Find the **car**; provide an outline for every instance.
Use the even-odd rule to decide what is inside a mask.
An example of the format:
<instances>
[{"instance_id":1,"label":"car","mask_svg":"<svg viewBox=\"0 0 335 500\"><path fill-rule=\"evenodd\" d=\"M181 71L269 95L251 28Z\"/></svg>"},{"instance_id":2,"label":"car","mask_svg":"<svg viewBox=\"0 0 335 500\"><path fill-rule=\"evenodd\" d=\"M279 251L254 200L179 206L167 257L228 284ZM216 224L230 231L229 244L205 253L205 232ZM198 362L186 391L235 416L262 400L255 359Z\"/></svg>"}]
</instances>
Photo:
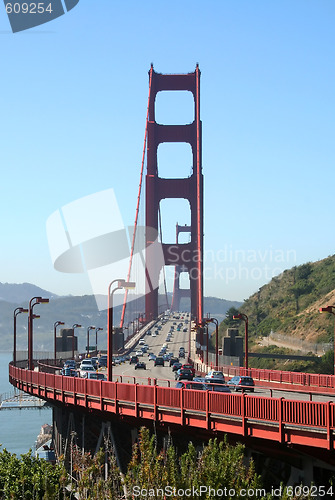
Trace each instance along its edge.
<instances>
[{"instance_id":1,"label":"car","mask_svg":"<svg viewBox=\"0 0 335 500\"><path fill-rule=\"evenodd\" d=\"M135 364L139 362L138 356L134 355L136 356L131 356L129 364Z\"/></svg>"},{"instance_id":2,"label":"car","mask_svg":"<svg viewBox=\"0 0 335 500\"><path fill-rule=\"evenodd\" d=\"M185 358L185 352L184 351L180 351L179 354L179 358Z\"/></svg>"},{"instance_id":3,"label":"car","mask_svg":"<svg viewBox=\"0 0 335 500\"><path fill-rule=\"evenodd\" d=\"M143 354L142 350L138 350L140 351L136 351L135 355L139 357L139 356L143 356Z\"/></svg>"},{"instance_id":4,"label":"car","mask_svg":"<svg viewBox=\"0 0 335 500\"><path fill-rule=\"evenodd\" d=\"M190 389L197 390L206 390L206 386L203 383L199 382L192 381L188 381L182 380L184 381L178 381L176 385L176 388Z\"/></svg>"},{"instance_id":5,"label":"car","mask_svg":"<svg viewBox=\"0 0 335 500\"><path fill-rule=\"evenodd\" d=\"M76 361L74 360L66 360L64 363L64 368L67 367L75 369L76 367Z\"/></svg>"},{"instance_id":6,"label":"car","mask_svg":"<svg viewBox=\"0 0 335 500\"><path fill-rule=\"evenodd\" d=\"M219 371L211 370L213 371L209 371L205 376L206 380L207 379L213 378L218 379L218 378L224 380L224 376L222 372L223 371Z\"/></svg>"},{"instance_id":7,"label":"car","mask_svg":"<svg viewBox=\"0 0 335 500\"><path fill-rule=\"evenodd\" d=\"M152 353L150 353L148 358L150 362L151 361L154 361L156 359L156 355Z\"/></svg>"},{"instance_id":8,"label":"car","mask_svg":"<svg viewBox=\"0 0 335 500\"><path fill-rule=\"evenodd\" d=\"M210 382L205 384L207 390L212 391L219 392L230 393L231 391L228 385L225 384L215 383Z\"/></svg>"},{"instance_id":9,"label":"car","mask_svg":"<svg viewBox=\"0 0 335 500\"><path fill-rule=\"evenodd\" d=\"M182 367L182 369L188 369L192 371L194 377L195 375L195 369L192 364L183 364Z\"/></svg>"},{"instance_id":10,"label":"car","mask_svg":"<svg viewBox=\"0 0 335 500\"><path fill-rule=\"evenodd\" d=\"M87 378L86 372L96 372L96 368L91 365L86 365L82 368L80 368L79 375L79 376L83 378Z\"/></svg>"},{"instance_id":11,"label":"car","mask_svg":"<svg viewBox=\"0 0 335 500\"><path fill-rule=\"evenodd\" d=\"M61 375L65 376L69 376L73 377L77 376L77 373L75 369L67 365L65 365L61 371Z\"/></svg>"},{"instance_id":12,"label":"car","mask_svg":"<svg viewBox=\"0 0 335 500\"><path fill-rule=\"evenodd\" d=\"M137 369L144 369L145 371L146 367L146 364L144 362L138 361L140 362L136 363L135 367L135 371Z\"/></svg>"},{"instance_id":13,"label":"car","mask_svg":"<svg viewBox=\"0 0 335 500\"><path fill-rule=\"evenodd\" d=\"M185 328L187 327L183 328L183 332L187 332L187 328Z\"/></svg>"},{"instance_id":14,"label":"car","mask_svg":"<svg viewBox=\"0 0 335 500\"><path fill-rule=\"evenodd\" d=\"M164 358L159 356L154 360L154 366L164 366Z\"/></svg>"},{"instance_id":15,"label":"car","mask_svg":"<svg viewBox=\"0 0 335 500\"><path fill-rule=\"evenodd\" d=\"M249 376L234 376L232 379L227 382L228 386L235 390L235 392L239 391L239 390L243 391L247 391L254 392L254 380Z\"/></svg>"},{"instance_id":16,"label":"car","mask_svg":"<svg viewBox=\"0 0 335 500\"><path fill-rule=\"evenodd\" d=\"M140 339L139 341L139 345L141 345L145 343L144 339Z\"/></svg>"},{"instance_id":17,"label":"car","mask_svg":"<svg viewBox=\"0 0 335 500\"><path fill-rule=\"evenodd\" d=\"M87 367L93 367L93 365L92 360L88 358L89 359L85 359L81 361L80 368L78 369L83 370L84 370L86 366Z\"/></svg>"},{"instance_id":18,"label":"car","mask_svg":"<svg viewBox=\"0 0 335 500\"><path fill-rule=\"evenodd\" d=\"M169 365L170 367L174 365L175 363L179 362L179 358L175 357L171 357L170 360Z\"/></svg>"},{"instance_id":19,"label":"car","mask_svg":"<svg viewBox=\"0 0 335 500\"><path fill-rule=\"evenodd\" d=\"M175 362L172 366L172 371L175 372L179 370L181 368L182 364L183 363L177 362Z\"/></svg>"},{"instance_id":20,"label":"car","mask_svg":"<svg viewBox=\"0 0 335 500\"><path fill-rule=\"evenodd\" d=\"M152 333L151 335L152 337L156 337L158 335L156 333Z\"/></svg>"},{"instance_id":21,"label":"car","mask_svg":"<svg viewBox=\"0 0 335 500\"><path fill-rule=\"evenodd\" d=\"M99 359L98 358L98 363L99 367L107 367L108 362L107 355L101 355Z\"/></svg>"},{"instance_id":22,"label":"car","mask_svg":"<svg viewBox=\"0 0 335 500\"><path fill-rule=\"evenodd\" d=\"M193 380L194 375L192 371L190 369L181 367L183 368L181 368L175 372L175 380L183 380L181 379Z\"/></svg>"},{"instance_id":23,"label":"car","mask_svg":"<svg viewBox=\"0 0 335 500\"><path fill-rule=\"evenodd\" d=\"M106 381L107 380L106 376L102 373L89 371L87 373L86 371L82 378L92 379L97 380L102 380Z\"/></svg>"}]
</instances>

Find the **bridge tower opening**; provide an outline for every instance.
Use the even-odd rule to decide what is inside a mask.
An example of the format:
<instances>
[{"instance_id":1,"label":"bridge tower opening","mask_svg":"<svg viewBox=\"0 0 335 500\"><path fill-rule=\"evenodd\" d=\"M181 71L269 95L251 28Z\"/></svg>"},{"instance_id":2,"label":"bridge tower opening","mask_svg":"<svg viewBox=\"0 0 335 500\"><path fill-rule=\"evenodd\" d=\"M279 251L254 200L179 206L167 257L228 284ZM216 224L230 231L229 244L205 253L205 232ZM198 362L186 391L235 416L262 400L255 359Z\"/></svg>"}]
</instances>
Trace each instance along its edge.
<instances>
[{"instance_id":1,"label":"bridge tower opening","mask_svg":"<svg viewBox=\"0 0 335 500\"><path fill-rule=\"evenodd\" d=\"M153 255L149 249L158 233L159 225L159 204L162 199L169 198L183 198L189 201L191 211L190 242L186 243L162 243L164 259L164 265L172 265L187 271L189 275L191 306L191 313L197 323L201 325L203 314L203 181L201 152L202 136L200 114L200 72L198 64L194 72L186 74L166 74L156 73L152 65L149 72L150 82L149 113L148 118L146 192L146 274L149 278L149 271L148 266L150 261L150 277L147 281L145 308L146 322L158 317L158 282L162 265L152 266ZM157 93L164 91L188 91L192 93L194 101L194 121L188 124L168 125L157 123L155 117L155 104ZM159 176L158 169L157 152L159 145L166 142L187 143L191 146L192 154L192 174L186 178L163 178Z\"/></svg>"},{"instance_id":2,"label":"bridge tower opening","mask_svg":"<svg viewBox=\"0 0 335 500\"><path fill-rule=\"evenodd\" d=\"M173 293L171 307L172 311L181 311L181 302L183 298L190 299L190 289L185 288L181 288L181 275L183 272L187 272L187 268L183 265L176 265L175 267L174 280ZM191 233L191 226L186 225L182 226L177 223L176 226L176 243L178 246L179 240L179 233Z\"/></svg>"}]
</instances>

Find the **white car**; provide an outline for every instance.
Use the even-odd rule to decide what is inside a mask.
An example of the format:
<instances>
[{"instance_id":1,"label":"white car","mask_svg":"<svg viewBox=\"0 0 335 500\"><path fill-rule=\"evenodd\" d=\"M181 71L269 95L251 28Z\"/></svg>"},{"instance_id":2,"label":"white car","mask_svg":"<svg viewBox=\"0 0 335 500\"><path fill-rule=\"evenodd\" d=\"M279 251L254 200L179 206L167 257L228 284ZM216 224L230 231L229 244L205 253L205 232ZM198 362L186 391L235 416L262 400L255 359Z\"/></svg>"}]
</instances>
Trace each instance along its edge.
<instances>
[{"instance_id":1,"label":"white car","mask_svg":"<svg viewBox=\"0 0 335 500\"><path fill-rule=\"evenodd\" d=\"M93 363L91 359L87 358L89 359L86 359L82 360L80 366L80 370L84 370L86 366L87 367L93 367Z\"/></svg>"},{"instance_id":2,"label":"white car","mask_svg":"<svg viewBox=\"0 0 335 500\"><path fill-rule=\"evenodd\" d=\"M143 345L145 343L144 339L140 339L139 341L139 345Z\"/></svg>"},{"instance_id":3,"label":"white car","mask_svg":"<svg viewBox=\"0 0 335 500\"><path fill-rule=\"evenodd\" d=\"M136 351L135 355L139 357L139 356L143 356L143 352L141 351Z\"/></svg>"},{"instance_id":4,"label":"white car","mask_svg":"<svg viewBox=\"0 0 335 500\"><path fill-rule=\"evenodd\" d=\"M220 379L224 380L224 376L222 372L220 371L216 371L212 370L214 371L210 371L205 375L205 379L212 379L212 378L216 379Z\"/></svg>"},{"instance_id":5,"label":"white car","mask_svg":"<svg viewBox=\"0 0 335 500\"><path fill-rule=\"evenodd\" d=\"M87 378L87 372L95 372L96 374L96 368L91 365L86 365L82 368L80 368L79 375L79 376L83 378Z\"/></svg>"}]
</instances>

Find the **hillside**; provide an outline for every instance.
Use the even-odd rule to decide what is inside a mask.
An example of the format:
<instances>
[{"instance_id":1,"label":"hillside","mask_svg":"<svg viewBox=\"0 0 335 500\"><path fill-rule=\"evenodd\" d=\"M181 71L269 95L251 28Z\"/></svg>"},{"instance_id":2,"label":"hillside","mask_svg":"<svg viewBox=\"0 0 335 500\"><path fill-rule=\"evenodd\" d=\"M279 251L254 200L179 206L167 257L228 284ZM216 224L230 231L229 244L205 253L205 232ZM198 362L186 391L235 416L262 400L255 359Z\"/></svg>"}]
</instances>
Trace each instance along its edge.
<instances>
[{"instance_id":1,"label":"hillside","mask_svg":"<svg viewBox=\"0 0 335 500\"><path fill-rule=\"evenodd\" d=\"M307 263L285 271L280 275L272 279L270 283L261 287L259 291L246 300L239 310L249 317L249 337L251 345L255 342L257 336L268 336L271 331L313 343L326 342L332 341L334 337L334 317L329 313L320 314L319 307L335 304L335 254L325 259L312 263ZM221 328L222 334L227 326L223 324Z\"/></svg>"}]
</instances>

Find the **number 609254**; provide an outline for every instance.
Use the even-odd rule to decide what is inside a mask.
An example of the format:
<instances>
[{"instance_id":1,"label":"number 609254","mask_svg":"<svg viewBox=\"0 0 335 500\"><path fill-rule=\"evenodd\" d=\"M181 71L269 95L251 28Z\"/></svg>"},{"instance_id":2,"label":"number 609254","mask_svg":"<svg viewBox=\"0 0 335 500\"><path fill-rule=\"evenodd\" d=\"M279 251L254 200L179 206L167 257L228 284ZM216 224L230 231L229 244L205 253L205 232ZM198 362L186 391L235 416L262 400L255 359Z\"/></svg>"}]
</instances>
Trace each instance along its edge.
<instances>
[{"instance_id":1,"label":"number 609254","mask_svg":"<svg viewBox=\"0 0 335 500\"><path fill-rule=\"evenodd\" d=\"M15 13L13 14L42 14L46 12L51 13L53 12L51 3L46 3L42 2L36 3L30 2L32 3L25 3L25 2L21 4L17 2L13 3L8 2L6 5L6 12L9 14Z\"/></svg>"}]
</instances>

